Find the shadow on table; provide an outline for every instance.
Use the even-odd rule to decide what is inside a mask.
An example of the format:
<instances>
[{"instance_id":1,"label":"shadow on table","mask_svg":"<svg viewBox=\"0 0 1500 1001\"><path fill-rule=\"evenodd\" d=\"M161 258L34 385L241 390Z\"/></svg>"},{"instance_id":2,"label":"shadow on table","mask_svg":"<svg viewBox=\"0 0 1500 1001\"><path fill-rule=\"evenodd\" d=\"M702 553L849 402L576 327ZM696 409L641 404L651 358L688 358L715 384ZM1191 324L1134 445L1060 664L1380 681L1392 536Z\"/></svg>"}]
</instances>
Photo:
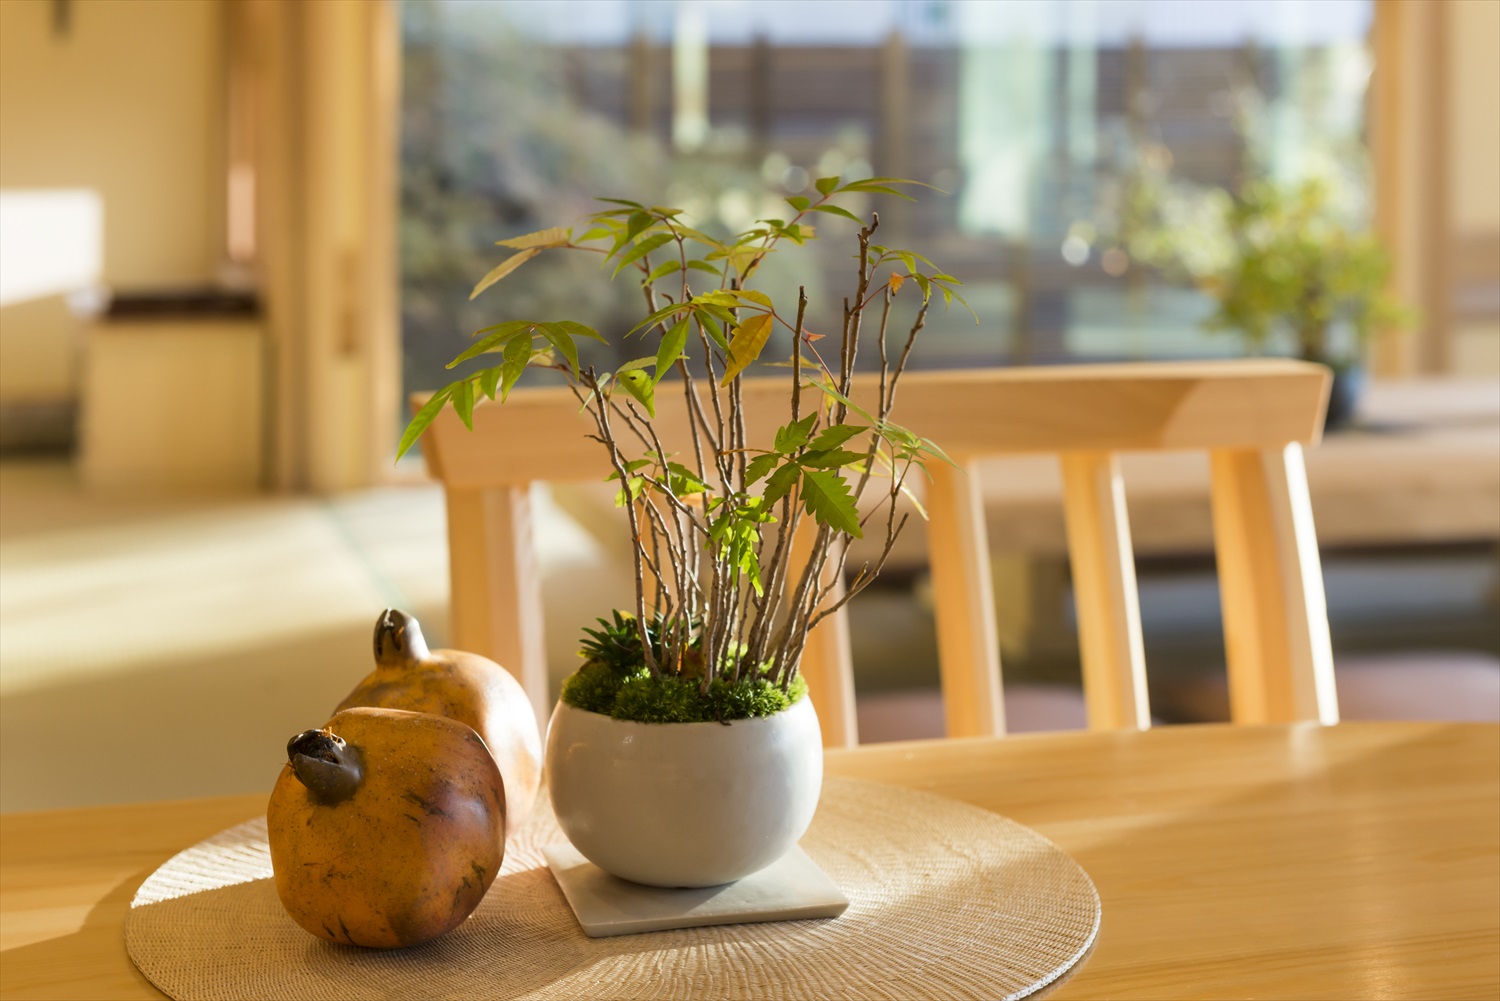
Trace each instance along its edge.
<instances>
[{"instance_id":1,"label":"shadow on table","mask_svg":"<svg viewBox=\"0 0 1500 1001\"><path fill-rule=\"evenodd\" d=\"M124 918L138 889L157 867L152 866L133 873L108 892L89 912L77 932L5 950L0 956L0 993L7 998L45 998L122 997L121 975L113 972L122 965L128 970L127 982L135 988L125 996L163 997L128 959L123 933ZM80 970L80 957L113 957L111 962L93 964L108 974L91 978L86 970ZM60 973L68 979L66 986L58 986L48 977L35 975L32 971Z\"/></svg>"},{"instance_id":2,"label":"shadow on table","mask_svg":"<svg viewBox=\"0 0 1500 1001\"><path fill-rule=\"evenodd\" d=\"M1443 724L1340 725L1367 738L1359 751L1342 750L1313 723L1284 728L1237 728L1242 740L1223 743L1246 754L1181 755L1176 764L1194 779L1165 778L1124 752L1100 757L1112 796L1098 802L1099 821L1045 821L1033 808L996 809L1055 836L1092 877L1101 895L1103 919L1093 952L1102 960L1096 980L1085 962L1076 970L1074 989L1079 997L1404 996L1435 991L1455 997L1494 993L1495 867L1500 850L1500 812L1493 810L1493 788L1500 779L1500 728L1473 726L1489 740L1482 761ZM1283 760L1266 771L1263 741L1269 742ZM1428 957L1440 955L1445 972L1436 983ZM1155 730L1169 741L1194 727ZM1200 790L1188 803L1180 792L1185 783Z\"/></svg>"}]
</instances>

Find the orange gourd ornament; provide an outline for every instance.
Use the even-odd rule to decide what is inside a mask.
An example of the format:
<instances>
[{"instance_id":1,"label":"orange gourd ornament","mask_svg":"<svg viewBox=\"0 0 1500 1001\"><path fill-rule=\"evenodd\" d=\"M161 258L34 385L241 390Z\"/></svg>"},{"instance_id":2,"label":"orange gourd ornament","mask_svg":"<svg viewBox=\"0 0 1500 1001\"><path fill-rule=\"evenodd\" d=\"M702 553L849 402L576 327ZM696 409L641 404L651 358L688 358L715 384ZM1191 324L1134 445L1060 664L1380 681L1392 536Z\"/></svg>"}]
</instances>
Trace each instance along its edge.
<instances>
[{"instance_id":1,"label":"orange gourd ornament","mask_svg":"<svg viewBox=\"0 0 1500 1001\"><path fill-rule=\"evenodd\" d=\"M517 830L532 809L541 779L542 744L535 712L520 684L503 667L478 654L449 650L429 650L417 618L401 611L387 608L378 619L374 631L375 668L338 707L339 711L359 706L380 707L435 714L462 722L480 734L491 752L504 781L508 833Z\"/></svg>"},{"instance_id":2,"label":"orange gourd ornament","mask_svg":"<svg viewBox=\"0 0 1500 1001\"><path fill-rule=\"evenodd\" d=\"M499 769L480 736L470 727L442 716L388 709L356 708L337 713L324 727L294 736L267 809L268 840L278 896L291 917L308 932L332 942L375 948L398 948L431 940L459 925L479 904L499 870L503 858L505 822L504 794Z\"/></svg>"}]
</instances>

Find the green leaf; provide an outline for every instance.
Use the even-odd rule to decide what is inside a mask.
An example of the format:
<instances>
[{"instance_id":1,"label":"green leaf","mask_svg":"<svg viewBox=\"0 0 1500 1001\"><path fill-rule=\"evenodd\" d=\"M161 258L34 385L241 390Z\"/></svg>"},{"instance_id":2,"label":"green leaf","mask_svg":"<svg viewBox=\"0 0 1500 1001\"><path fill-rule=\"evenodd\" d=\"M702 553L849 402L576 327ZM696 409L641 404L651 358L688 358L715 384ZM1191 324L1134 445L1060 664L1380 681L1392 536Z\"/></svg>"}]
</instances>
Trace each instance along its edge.
<instances>
[{"instance_id":1,"label":"green leaf","mask_svg":"<svg viewBox=\"0 0 1500 1001\"><path fill-rule=\"evenodd\" d=\"M654 380L641 369L631 369L618 372L616 377L618 381L632 397L642 404L650 417L654 419L656 415L654 401Z\"/></svg>"},{"instance_id":2,"label":"green leaf","mask_svg":"<svg viewBox=\"0 0 1500 1001\"><path fill-rule=\"evenodd\" d=\"M785 497L797 483L802 473L801 468L794 462L788 461L771 475L767 482L762 498L764 504L771 505Z\"/></svg>"},{"instance_id":3,"label":"green leaf","mask_svg":"<svg viewBox=\"0 0 1500 1001\"><path fill-rule=\"evenodd\" d=\"M739 322L733 313L725 307L709 303L704 303L697 308L700 315L706 314L716 318L726 326L734 326Z\"/></svg>"},{"instance_id":4,"label":"green leaf","mask_svg":"<svg viewBox=\"0 0 1500 1001\"><path fill-rule=\"evenodd\" d=\"M840 449L822 451L810 451L799 458L799 462L805 467L830 469L840 467L861 461L867 456L863 453Z\"/></svg>"},{"instance_id":5,"label":"green leaf","mask_svg":"<svg viewBox=\"0 0 1500 1001\"><path fill-rule=\"evenodd\" d=\"M857 181L846 185L843 190L870 193L879 193L892 195L908 201L915 201L916 199L905 193L885 185L873 184L868 181Z\"/></svg>"},{"instance_id":6,"label":"green leaf","mask_svg":"<svg viewBox=\"0 0 1500 1001\"><path fill-rule=\"evenodd\" d=\"M858 216L848 210L836 205L828 204L813 207L813 211L823 212L843 217L851 220L857 223L863 224L863 220Z\"/></svg>"},{"instance_id":7,"label":"green leaf","mask_svg":"<svg viewBox=\"0 0 1500 1001\"><path fill-rule=\"evenodd\" d=\"M496 245L517 249L536 248L540 249L563 246L569 242L570 232L562 227L551 227L546 229L513 238L497 241Z\"/></svg>"},{"instance_id":8,"label":"green leaf","mask_svg":"<svg viewBox=\"0 0 1500 1001\"><path fill-rule=\"evenodd\" d=\"M833 192L838 186L840 180L838 176L818 178L815 182L815 188L822 195L827 196Z\"/></svg>"},{"instance_id":9,"label":"green leaf","mask_svg":"<svg viewBox=\"0 0 1500 1001\"><path fill-rule=\"evenodd\" d=\"M398 446L397 459L403 456L438 415L452 394L453 385L434 393L411 420L404 432Z\"/></svg>"},{"instance_id":10,"label":"green leaf","mask_svg":"<svg viewBox=\"0 0 1500 1001\"><path fill-rule=\"evenodd\" d=\"M813 427L817 419L817 414L813 413L800 420L782 427L776 433L773 446L776 452L786 455L799 449L806 444L809 439Z\"/></svg>"},{"instance_id":11,"label":"green leaf","mask_svg":"<svg viewBox=\"0 0 1500 1001\"><path fill-rule=\"evenodd\" d=\"M631 214L627 221L627 226L620 246L633 239L651 225L653 220L651 215L644 211L638 211Z\"/></svg>"},{"instance_id":12,"label":"green leaf","mask_svg":"<svg viewBox=\"0 0 1500 1001\"><path fill-rule=\"evenodd\" d=\"M472 415L475 402L474 395L474 385L466 379L455 384L452 397L454 410L469 430L473 430Z\"/></svg>"},{"instance_id":13,"label":"green leaf","mask_svg":"<svg viewBox=\"0 0 1500 1001\"><path fill-rule=\"evenodd\" d=\"M810 380L808 385L817 389L832 400L845 406L850 410L871 421L872 425L877 423L876 419L868 412L856 404L850 399L842 394L828 382L820 379Z\"/></svg>"},{"instance_id":14,"label":"green leaf","mask_svg":"<svg viewBox=\"0 0 1500 1001\"><path fill-rule=\"evenodd\" d=\"M809 446L810 451L823 451L839 447L858 435L868 430L869 427L847 424L826 428Z\"/></svg>"},{"instance_id":15,"label":"green leaf","mask_svg":"<svg viewBox=\"0 0 1500 1001\"><path fill-rule=\"evenodd\" d=\"M651 326L668 317L672 316L689 308L679 303L673 303L651 313L626 333L627 337L637 331Z\"/></svg>"},{"instance_id":16,"label":"green leaf","mask_svg":"<svg viewBox=\"0 0 1500 1001\"><path fill-rule=\"evenodd\" d=\"M501 376L501 366L494 366L479 373L479 388L489 400L494 400Z\"/></svg>"},{"instance_id":17,"label":"green leaf","mask_svg":"<svg viewBox=\"0 0 1500 1001\"><path fill-rule=\"evenodd\" d=\"M777 453L766 453L753 458L747 466L745 474L745 483L747 487L765 477L776 465L782 459Z\"/></svg>"},{"instance_id":18,"label":"green leaf","mask_svg":"<svg viewBox=\"0 0 1500 1001\"><path fill-rule=\"evenodd\" d=\"M774 310L773 302L766 294L756 290L730 290L727 294L762 307L769 311Z\"/></svg>"},{"instance_id":19,"label":"green leaf","mask_svg":"<svg viewBox=\"0 0 1500 1001\"><path fill-rule=\"evenodd\" d=\"M567 361L574 376L578 376L579 366L579 360L576 346L567 330L563 329L559 323L542 323L538 327L544 337Z\"/></svg>"},{"instance_id":20,"label":"green leaf","mask_svg":"<svg viewBox=\"0 0 1500 1001\"><path fill-rule=\"evenodd\" d=\"M673 239L671 233L659 233L643 239L622 256L618 261L612 276L616 276L626 267Z\"/></svg>"},{"instance_id":21,"label":"green leaf","mask_svg":"<svg viewBox=\"0 0 1500 1001\"><path fill-rule=\"evenodd\" d=\"M486 289L514 271L528 260L536 256L541 252L541 248L534 247L522 250L511 256L484 276L474 288L469 297L470 302Z\"/></svg>"},{"instance_id":22,"label":"green leaf","mask_svg":"<svg viewBox=\"0 0 1500 1001\"><path fill-rule=\"evenodd\" d=\"M674 462L667 462L668 471L667 486L673 495L680 498L705 493L710 489L696 471L680 463Z\"/></svg>"},{"instance_id":23,"label":"green leaf","mask_svg":"<svg viewBox=\"0 0 1500 1001\"><path fill-rule=\"evenodd\" d=\"M804 245L807 240L815 238L816 234L815 227L805 223L790 225L781 231L783 235L789 238L799 245Z\"/></svg>"},{"instance_id":24,"label":"green leaf","mask_svg":"<svg viewBox=\"0 0 1500 1001\"><path fill-rule=\"evenodd\" d=\"M642 282L643 285L648 285L663 277L680 271L682 267L678 260L674 259L665 262L659 265L650 272Z\"/></svg>"},{"instance_id":25,"label":"green leaf","mask_svg":"<svg viewBox=\"0 0 1500 1001\"><path fill-rule=\"evenodd\" d=\"M491 351L500 346L521 331L533 326L534 321L518 320L499 324L487 329L493 331L486 336L473 344L445 366L451 369L465 361Z\"/></svg>"},{"instance_id":26,"label":"green leaf","mask_svg":"<svg viewBox=\"0 0 1500 1001\"><path fill-rule=\"evenodd\" d=\"M811 203L809 198L802 196L790 196L785 199L787 203L800 213L806 211Z\"/></svg>"},{"instance_id":27,"label":"green leaf","mask_svg":"<svg viewBox=\"0 0 1500 1001\"><path fill-rule=\"evenodd\" d=\"M908 178L885 176L874 176L860 179L857 183L864 184L902 184L913 185L936 191L942 191L931 184Z\"/></svg>"},{"instance_id":28,"label":"green leaf","mask_svg":"<svg viewBox=\"0 0 1500 1001\"><path fill-rule=\"evenodd\" d=\"M627 473L632 473L644 467L655 464L652 459L638 459L625 462L624 465ZM605 478L606 483L621 479L619 471L615 471L608 474ZM644 482L643 478L636 477L632 478ZM622 506L618 502L615 506Z\"/></svg>"},{"instance_id":29,"label":"green leaf","mask_svg":"<svg viewBox=\"0 0 1500 1001\"><path fill-rule=\"evenodd\" d=\"M685 316L673 326L662 339L655 361L655 381L659 382L678 358L682 356L687 340L690 323L690 316Z\"/></svg>"},{"instance_id":30,"label":"green leaf","mask_svg":"<svg viewBox=\"0 0 1500 1001\"><path fill-rule=\"evenodd\" d=\"M962 295L945 287L941 286L944 295L950 305L952 300L957 299L971 315L974 319L977 326L980 322L978 316Z\"/></svg>"},{"instance_id":31,"label":"green leaf","mask_svg":"<svg viewBox=\"0 0 1500 1001\"><path fill-rule=\"evenodd\" d=\"M617 373L621 373L634 370L642 370L655 367L655 358L650 356L630 360L617 367Z\"/></svg>"},{"instance_id":32,"label":"green leaf","mask_svg":"<svg viewBox=\"0 0 1500 1001\"><path fill-rule=\"evenodd\" d=\"M714 290L693 297L693 304L710 304L725 307L732 307L737 306L739 301L734 292L727 290Z\"/></svg>"},{"instance_id":33,"label":"green leaf","mask_svg":"<svg viewBox=\"0 0 1500 1001\"><path fill-rule=\"evenodd\" d=\"M607 343L606 339L594 329L576 321L563 320L556 321L555 325L574 337L586 337L603 343Z\"/></svg>"},{"instance_id":34,"label":"green leaf","mask_svg":"<svg viewBox=\"0 0 1500 1001\"><path fill-rule=\"evenodd\" d=\"M725 336L720 322L713 317L700 311L697 315L698 322L708 337L719 349L727 354L729 350L729 343Z\"/></svg>"},{"instance_id":35,"label":"green leaf","mask_svg":"<svg viewBox=\"0 0 1500 1001\"><path fill-rule=\"evenodd\" d=\"M614 507L622 508L627 504L626 495L628 490L630 502L638 499L645 486L645 477L633 476L628 479L625 488L617 492L614 501ZM616 474L613 478L618 478Z\"/></svg>"},{"instance_id":36,"label":"green leaf","mask_svg":"<svg viewBox=\"0 0 1500 1001\"><path fill-rule=\"evenodd\" d=\"M716 267L703 260L695 260L688 260L688 268L705 272L713 275L722 278L722 269Z\"/></svg>"},{"instance_id":37,"label":"green leaf","mask_svg":"<svg viewBox=\"0 0 1500 1001\"><path fill-rule=\"evenodd\" d=\"M502 403L506 400L510 391L521 376L530 360L532 352L532 337L527 336L513 338L505 347L500 393Z\"/></svg>"},{"instance_id":38,"label":"green leaf","mask_svg":"<svg viewBox=\"0 0 1500 1001\"><path fill-rule=\"evenodd\" d=\"M637 202L628 200L615 198L600 197L595 200L608 203L617 204L636 209L644 209L644 206Z\"/></svg>"},{"instance_id":39,"label":"green leaf","mask_svg":"<svg viewBox=\"0 0 1500 1001\"><path fill-rule=\"evenodd\" d=\"M724 376L721 381L721 386L726 386L758 357L766 344L772 328L773 320L771 314L759 314L749 318L739 325L729 345L729 355Z\"/></svg>"},{"instance_id":40,"label":"green leaf","mask_svg":"<svg viewBox=\"0 0 1500 1001\"><path fill-rule=\"evenodd\" d=\"M848 485L838 473L820 470L806 470L802 476L803 502L806 510L818 523L826 525L855 538L862 538L855 501Z\"/></svg>"}]
</instances>

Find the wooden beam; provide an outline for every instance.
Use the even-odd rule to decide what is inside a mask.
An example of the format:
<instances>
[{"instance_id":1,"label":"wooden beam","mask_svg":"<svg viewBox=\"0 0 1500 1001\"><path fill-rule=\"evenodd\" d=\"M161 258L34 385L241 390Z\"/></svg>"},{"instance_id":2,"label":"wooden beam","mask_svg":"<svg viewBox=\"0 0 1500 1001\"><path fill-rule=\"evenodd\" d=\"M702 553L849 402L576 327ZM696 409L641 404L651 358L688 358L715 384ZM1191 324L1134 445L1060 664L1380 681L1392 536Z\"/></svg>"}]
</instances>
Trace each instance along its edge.
<instances>
[{"instance_id":1,"label":"wooden beam","mask_svg":"<svg viewBox=\"0 0 1500 1001\"><path fill-rule=\"evenodd\" d=\"M902 424L935 441L956 457L1019 453L1272 447L1291 441L1318 442L1330 376L1325 367L1286 359L1209 362L1066 366L909 373L903 377L897 416ZM516 389L504 405L482 403L474 410L472 432L448 409L434 422L425 441L442 455L447 484L474 487L510 483L596 480L606 463L597 443L584 437L594 429L570 392L561 388ZM780 379L747 380L743 389L750 443L769 442L786 415L785 382ZM688 424L682 404L664 400L656 426L668 451L689 451ZM878 388L872 376L855 379L855 400L872 400ZM577 435L559 435L558 428L577 427Z\"/></svg>"}]
</instances>

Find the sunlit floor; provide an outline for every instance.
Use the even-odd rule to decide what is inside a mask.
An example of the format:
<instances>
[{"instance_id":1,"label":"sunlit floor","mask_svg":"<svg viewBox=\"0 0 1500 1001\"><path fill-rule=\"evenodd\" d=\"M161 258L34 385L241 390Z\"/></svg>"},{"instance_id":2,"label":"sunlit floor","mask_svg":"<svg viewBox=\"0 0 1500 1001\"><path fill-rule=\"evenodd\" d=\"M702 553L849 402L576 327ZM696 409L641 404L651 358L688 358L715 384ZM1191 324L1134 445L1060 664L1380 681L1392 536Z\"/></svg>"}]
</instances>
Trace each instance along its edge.
<instances>
[{"instance_id":1,"label":"sunlit floor","mask_svg":"<svg viewBox=\"0 0 1500 1001\"><path fill-rule=\"evenodd\" d=\"M333 707L371 667L369 634L377 613L389 605L413 611L436 646L446 642L447 560L442 494L432 486L379 489L332 499L257 497L178 499L90 495L79 487L69 466L60 462L0 463L0 811L268 790L279 768L288 736L324 721ZM590 540L555 509L543 505L541 550L552 580L583 560L593 568L583 588L608 609L611 578L596 567ZM562 671L571 653L567 635L553 644Z\"/></svg>"},{"instance_id":2,"label":"sunlit floor","mask_svg":"<svg viewBox=\"0 0 1500 1001\"><path fill-rule=\"evenodd\" d=\"M369 636L377 613L392 605L416 613L434 647L447 643L447 541L441 492L432 485L384 488L332 498L249 496L193 499L90 494L63 460L0 462L0 811L266 791L275 780L290 735L320 723L371 666ZM893 587L870 590L851 606L863 740L942 735L931 611L899 577ZM578 625L629 603L632 588L623 563L543 494L537 508L548 658L554 686L576 665ZM1430 656L1340 669L1340 701L1350 718L1500 718L1500 668L1489 654L1433 665ZM1013 661L1007 671L1006 712L1013 731L1082 727L1085 713L1076 689L1020 684L1025 666ZM1178 687L1198 702L1186 718L1224 718L1221 666L1201 692ZM1330 600L1347 588L1330 574Z\"/></svg>"}]
</instances>

